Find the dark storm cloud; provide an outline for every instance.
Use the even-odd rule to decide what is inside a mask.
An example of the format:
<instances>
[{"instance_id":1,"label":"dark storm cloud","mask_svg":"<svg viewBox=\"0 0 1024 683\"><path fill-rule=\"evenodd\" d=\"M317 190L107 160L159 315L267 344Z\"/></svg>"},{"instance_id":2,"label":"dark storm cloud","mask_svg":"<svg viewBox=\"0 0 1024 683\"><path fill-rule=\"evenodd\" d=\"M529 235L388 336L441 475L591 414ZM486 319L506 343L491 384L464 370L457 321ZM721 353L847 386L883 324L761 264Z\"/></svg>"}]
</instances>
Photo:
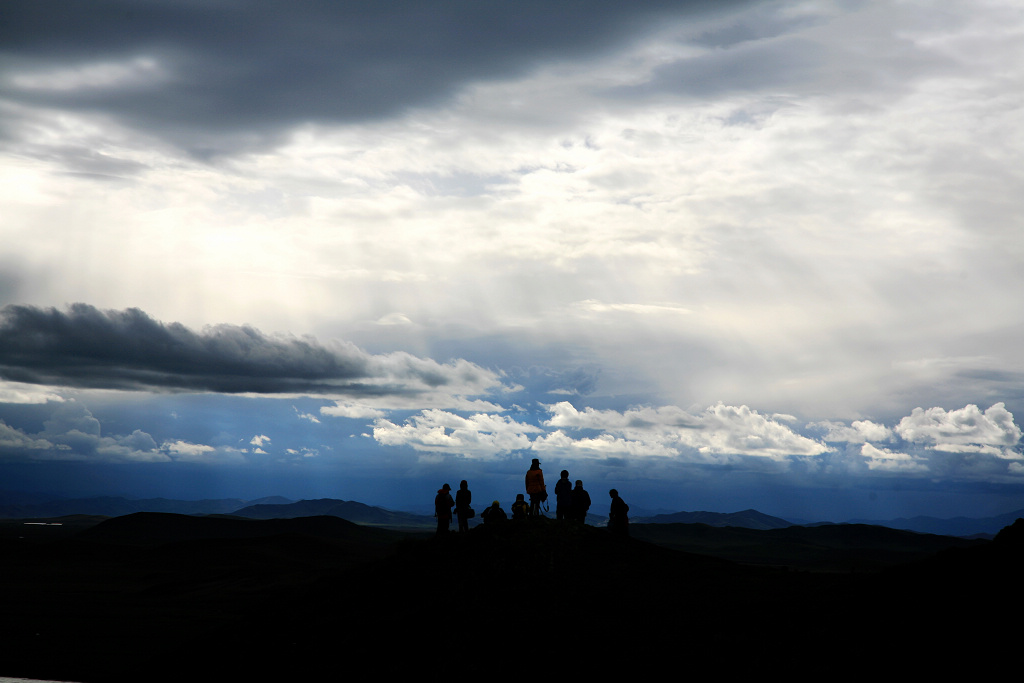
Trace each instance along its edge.
<instances>
[{"instance_id":1,"label":"dark storm cloud","mask_svg":"<svg viewBox=\"0 0 1024 683\"><path fill-rule=\"evenodd\" d=\"M0 57L6 64L9 100L24 104L101 112L197 151L259 144L289 125L300 122L357 120L386 116L445 97L467 82L519 74L542 60L580 57L613 47L668 15L718 11L745 1L659 0L624 2L617 0L522 0L515 2L472 0L432 3L404 0L262 2L242 0L207 2L106 0L93 2L25 0L5 3L0 11ZM107 82L97 73L78 88L71 70L111 64L139 73ZM30 77L62 70L65 78L58 87ZM12 74L24 77L10 89Z\"/></svg>"},{"instance_id":2,"label":"dark storm cloud","mask_svg":"<svg viewBox=\"0 0 1024 683\"><path fill-rule=\"evenodd\" d=\"M165 324L136 309L104 311L85 304L74 304L66 311L11 305L0 310L0 378L26 383L133 390L150 389L223 392L340 394L369 396L408 395L439 390L461 395L481 393L498 384L495 374L461 359L445 364L404 354L372 355L348 343L324 345L311 338L272 337L248 326L218 325L197 333L178 323Z\"/></svg>"}]
</instances>

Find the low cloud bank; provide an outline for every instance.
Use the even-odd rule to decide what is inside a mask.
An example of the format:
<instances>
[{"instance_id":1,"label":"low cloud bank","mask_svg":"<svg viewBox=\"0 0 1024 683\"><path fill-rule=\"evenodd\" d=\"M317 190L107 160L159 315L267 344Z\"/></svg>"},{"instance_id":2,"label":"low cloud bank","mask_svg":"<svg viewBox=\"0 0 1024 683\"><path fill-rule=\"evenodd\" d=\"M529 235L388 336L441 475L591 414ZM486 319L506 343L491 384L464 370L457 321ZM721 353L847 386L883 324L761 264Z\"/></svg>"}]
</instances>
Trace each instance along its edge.
<instances>
[{"instance_id":1,"label":"low cloud bank","mask_svg":"<svg viewBox=\"0 0 1024 683\"><path fill-rule=\"evenodd\" d=\"M602 459L668 457L695 462L718 462L736 455L782 460L791 456L814 456L829 450L825 444L795 433L792 429L745 406L727 406L720 403L695 415L675 406L630 409L623 412L611 410L577 409L567 401L546 407L551 417L538 426L499 417L478 414L467 418L439 410L425 411L408 419L404 425L397 425L388 420L377 419L373 436L383 445L407 445L417 450L434 453L443 452L476 458L497 457L519 450L543 452L561 457Z\"/></svg>"},{"instance_id":2,"label":"low cloud bank","mask_svg":"<svg viewBox=\"0 0 1024 683\"><path fill-rule=\"evenodd\" d=\"M477 459L528 457L541 452L548 458L601 461L612 463L668 463L778 469L798 465L805 472L924 476L957 479L1015 481L1024 473L1024 456L1018 447L1022 432L1001 402L984 411L973 405L955 410L917 408L893 428L865 420L806 424L807 433L825 432L821 437L801 433L788 423L795 419L787 415L765 416L746 406L712 405L702 411L690 411L674 406L632 408L622 411L575 407L567 401L544 407L550 417L538 426L508 418L480 414L464 417L441 410L422 411L400 425L383 418L376 419L372 436L382 445L410 447L434 459L444 454Z\"/></svg>"},{"instance_id":3,"label":"low cloud bank","mask_svg":"<svg viewBox=\"0 0 1024 683\"><path fill-rule=\"evenodd\" d=\"M27 384L127 390L220 392L225 393L338 395L373 398L442 393L458 397L486 394L501 384L498 375L463 359L443 363L402 353L373 355L347 342L322 343L310 337L272 336L248 326L218 325L196 332L178 323L161 323L139 309L103 310L79 302L64 310L11 305L0 310L0 378Z\"/></svg>"}]
</instances>

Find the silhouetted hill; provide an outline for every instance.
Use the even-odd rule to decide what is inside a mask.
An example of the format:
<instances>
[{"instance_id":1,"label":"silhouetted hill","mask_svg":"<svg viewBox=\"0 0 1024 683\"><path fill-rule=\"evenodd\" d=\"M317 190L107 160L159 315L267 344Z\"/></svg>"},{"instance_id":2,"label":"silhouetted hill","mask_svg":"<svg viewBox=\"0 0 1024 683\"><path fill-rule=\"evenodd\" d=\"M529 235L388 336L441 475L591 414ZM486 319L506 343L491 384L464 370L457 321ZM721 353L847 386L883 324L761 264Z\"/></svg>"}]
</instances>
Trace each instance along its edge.
<instances>
[{"instance_id":1,"label":"silhouetted hill","mask_svg":"<svg viewBox=\"0 0 1024 683\"><path fill-rule=\"evenodd\" d=\"M705 524L634 524L631 529L634 537L671 548L718 557L744 563L796 567L815 570L865 571L912 561L948 548L963 548L985 543L980 541L918 533L866 525L831 525L816 527L791 526L780 529L759 530L737 527L712 527Z\"/></svg>"},{"instance_id":2,"label":"silhouetted hill","mask_svg":"<svg viewBox=\"0 0 1024 683\"><path fill-rule=\"evenodd\" d=\"M42 543L1 537L0 640L4 645L1 674L83 681L260 680L318 680L339 674L340 663L371 660L375 676L431 676L447 652L474 671L490 671L495 662L528 660L537 671L560 670L569 664L581 675L633 671L638 663L669 663L690 672L717 671L748 675L770 671L899 672L903 656L916 673L969 661L976 675L1016 644L1013 628L997 628L998 617L1016 613L1021 601L1014 587L1024 565L1024 521L990 541L973 542L856 525L758 530L675 524L633 525L634 538L617 538L604 529L544 520L439 537L358 526L333 516L263 520L140 513L104 521L72 538ZM675 549L694 537L718 555L742 552L769 562L785 556L789 569L752 565ZM899 647L867 647L865 643L889 640ZM660 546L636 537L658 533Z\"/></svg>"},{"instance_id":3,"label":"silhouetted hill","mask_svg":"<svg viewBox=\"0 0 1024 683\"><path fill-rule=\"evenodd\" d=\"M374 526L417 528L429 529L437 526L434 517L426 517L403 512L396 512L356 502L333 499L317 499L292 502L285 504L264 504L249 506L236 510L233 515L257 519L290 518L324 515L334 516L360 524Z\"/></svg>"},{"instance_id":4,"label":"silhouetted hill","mask_svg":"<svg viewBox=\"0 0 1024 683\"><path fill-rule=\"evenodd\" d=\"M996 624L1006 624L1024 608L1024 598L1016 588L1024 571L1024 520L1018 519L1012 526L1000 531L994 540L963 548L950 548L913 562L888 568L879 574L868 577L860 593L866 597L860 613L880 626L883 620L885 633L910 635L910 643L919 655L903 669L909 674L921 663L954 675L994 678L1007 670L1019 648L1019 636L1014 628L999 628ZM881 605L889 605L889 609L882 611Z\"/></svg>"},{"instance_id":5,"label":"silhouetted hill","mask_svg":"<svg viewBox=\"0 0 1024 683\"><path fill-rule=\"evenodd\" d=\"M1001 529L995 537L993 546L997 548L1005 548L1007 552L1014 552L1019 553L1024 551L1024 518L1016 518L1013 523Z\"/></svg>"},{"instance_id":6,"label":"silhouetted hill","mask_svg":"<svg viewBox=\"0 0 1024 683\"><path fill-rule=\"evenodd\" d=\"M770 516L752 509L731 513L719 513L702 511L690 512L679 512L668 514L661 514L650 517L642 518L638 517L633 520L637 523L652 524L668 524L672 523L701 524L717 527L740 527L754 529L772 529L783 528L793 525L789 521L776 517Z\"/></svg>"},{"instance_id":7,"label":"silhouetted hill","mask_svg":"<svg viewBox=\"0 0 1024 683\"><path fill-rule=\"evenodd\" d=\"M107 517L91 515L71 515L61 517L49 518L0 519L0 539L18 539L30 542L38 542L42 543L74 536L108 519Z\"/></svg>"},{"instance_id":8,"label":"silhouetted hill","mask_svg":"<svg viewBox=\"0 0 1024 683\"><path fill-rule=\"evenodd\" d=\"M293 518L260 520L221 516L200 517L174 514L144 512L108 519L84 531L77 538L82 541L97 541L145 546L177 542L214 539L253 539L292 534L335 540L356 540L363 542L395 541L395 535L348 521L335 516L314 516L298 519Z\"/></svg>"}]
</instances>

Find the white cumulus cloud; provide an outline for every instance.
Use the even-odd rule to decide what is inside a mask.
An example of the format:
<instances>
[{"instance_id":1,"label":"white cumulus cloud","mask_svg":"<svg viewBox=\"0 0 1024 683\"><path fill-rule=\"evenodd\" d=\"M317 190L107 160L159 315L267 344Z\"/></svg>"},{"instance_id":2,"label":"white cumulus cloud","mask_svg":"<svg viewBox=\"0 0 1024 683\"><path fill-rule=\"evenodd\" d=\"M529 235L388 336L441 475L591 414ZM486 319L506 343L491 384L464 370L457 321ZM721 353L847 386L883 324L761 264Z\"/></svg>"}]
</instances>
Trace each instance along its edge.
<instances>
[{"instance_id":1,"label":"white cumulus cloud","mask_svg":"<svg viewBox=\"0 0 1024 683\"><path fill-rule=\"evenodd\" d=\"M870 470L893 472L916 472L923 473L928 471L927 465L919 459L909 454L878 448L868 443L864 443L861 448L861 454L865 459L867 465Z\"/></svg>"},{"instance_id":2,"label":"white cumulus cloud","mask_svg":"<svg viewBox=\"0 0 1024 683\"><path fill-rule=\"evenodd\" d=\"M1011 451L1020 441L1022 434L1021 429L1015 424L1013 416L1000 401L983 412L976 405L970 404L961 409L947 411L940 407L925 409L915 407L910 416L904 417L896 427L895 432L906 441L925 445L934 449L948 452L1000 454L1004 457L1019 457Z\"/></svg>"},{"instance_id":3,"label":"white cumulus cloud","mask_svg":"<svg viewBox=\"0 0 1024 683\"><path fill-rule=\"evenodd\" d=\"M479 413L466 418L446 411L431 408L411 417L401 426L381 417L374 422L373 436L380 444L393 446L406 445L423 452L458 454L472 458L487 459L516 450L529 448L531 444L528 434L542 432L540 428L501 416Z\"/></svg>"}]
</instances>

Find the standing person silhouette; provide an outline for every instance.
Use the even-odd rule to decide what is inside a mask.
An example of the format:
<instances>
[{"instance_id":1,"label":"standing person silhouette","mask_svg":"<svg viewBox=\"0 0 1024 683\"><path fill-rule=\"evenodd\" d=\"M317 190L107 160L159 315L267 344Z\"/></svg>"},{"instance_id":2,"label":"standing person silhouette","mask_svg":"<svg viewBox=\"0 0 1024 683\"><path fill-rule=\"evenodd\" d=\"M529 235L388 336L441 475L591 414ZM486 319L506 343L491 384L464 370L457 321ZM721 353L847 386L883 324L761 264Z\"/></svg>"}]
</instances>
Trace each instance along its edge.
<instances>
[{"instance_id":1,"label":"standing person silhouette","mask_svg":"<svg viewBox=\"0 0 1024 683\"><path fill-rule=\"evenodd\" d=\"M455 497L455 512L458 518L459 532L468 532L468 519L472 516L473 512L470 506L471 502L471 493L468 487L468 481L462 480L460 484L460 488Z\"/></svg>"},{"instance_id":2,"label":"standing person silhouette","mask_svg":"<svg viewBox=\"0 0 1024 683\"><path fill-rule=\"evenodd\" d=\"M530 468L526 474L525 479L526 491L530 498L530 516L536 516L540 514L540 504L547 496L544 482L543 473L540 467L540 461L534 457Z\"/></svg>"},{"instance_id":3,"label":"standing person silhouette","mask_svg":"<svg viewBox=\"0 0 1024 683\"><path fill-rule=\"evenodd\" d=\"M450 494L451 486L446 483L438 491L435 497L435 515L437 519L437 528L436 535L440 536L447 533L452 517L452 508L455 504Z\"/></svg>"},{"instance_id":4,"label":"standing person silhouette","mask_svg":"<svg viewBox=\"0 0 1024 683\"><path fill-rule=\"evenodd\" d=\"M576 480L575 487L572 493L572 508L571 518L581 524L585 524L586 516L592 503L588 492L583 487L582 480Z\"/></svg>"},{"instance_id":5,"label":"standing person silhouette","mask_svg":"<svg viewBox=\"0 0 1024 683\"><path fill-rule=\"evenodd\" d=\"M560 480L555 484L556 506L556 520L570 520L572 517L571 509L572 505L572 485L569 479L569 474L567 470L562 470L560 474Z\"/></svg>"},{"instance_id":6,"label":"standing person silhouette","mask_svg":"<svg viewBox=\"0 0 1024 683\"><path fill-rule=\"evenodd\" d=\"M620 498L616 489L611 489L609 493L611 498L611 503L608 524L608 529L617 535L628 536L628 514L629 506Z\"/></svg>"}]
</instances>

